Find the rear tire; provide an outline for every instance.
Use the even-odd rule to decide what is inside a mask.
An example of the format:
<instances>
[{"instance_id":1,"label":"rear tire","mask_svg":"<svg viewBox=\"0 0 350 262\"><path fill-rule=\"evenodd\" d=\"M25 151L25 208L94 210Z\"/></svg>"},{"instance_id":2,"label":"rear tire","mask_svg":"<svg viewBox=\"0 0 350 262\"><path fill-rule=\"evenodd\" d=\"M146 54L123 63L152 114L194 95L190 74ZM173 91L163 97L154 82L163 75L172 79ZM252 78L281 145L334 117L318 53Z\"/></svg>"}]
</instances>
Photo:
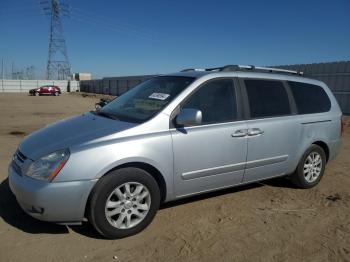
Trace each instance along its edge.
<instances>
[{"instance_id":1,"label":"rear tire","mask_svg":"<svg viewBox=\"0 0 350 262\"><path fill-rule=\"evenodd\" d=\"M141 169L130 167L112 171L100 179L95 186L90 196L88 211L88 220L100 234L109 239L117 239L127 237L138 233L147 227L152 221L159 207L160 201L160 191L156 180L147 172Z\"/></svg>"},{"instance_id":2,"label":"rear tire","mask_svg":"<svg viewBox=\"0 0 350 262\"><path fill-rule=\"evenodd\" d=\"M326 163L326 155L324 151L320 146L313 144L308 149L303 155L298 165L296 170L290 177L291 182L295 185L300 188L305 188L303 189L311 188L317 185L321 179L324 174Z\"/></svg>"},{"instance_id":3,"label":"rear tire","mask_svg":"<svg viewBox=\"0 0 350 262\"><path fill-rule=\"evenodd\" d=\"M55 91L54 96L59 96L59 94L60 93L56 92Z\"/></svg>"}]
</instances>

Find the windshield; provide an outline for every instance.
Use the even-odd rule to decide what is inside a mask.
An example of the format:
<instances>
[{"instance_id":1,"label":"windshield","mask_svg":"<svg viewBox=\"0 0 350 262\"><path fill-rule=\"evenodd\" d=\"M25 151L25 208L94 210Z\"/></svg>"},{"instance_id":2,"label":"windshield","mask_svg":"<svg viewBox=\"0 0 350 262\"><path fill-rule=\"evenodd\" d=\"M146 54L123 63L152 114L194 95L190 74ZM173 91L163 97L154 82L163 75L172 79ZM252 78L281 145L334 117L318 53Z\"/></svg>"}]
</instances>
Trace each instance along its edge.
<instances>
[{"instance_id":1,"label":"windshield","mask_svg":"<svg viewBox=\"0 0 350 262\"><path fill-rule=\"evenodd\" d=\"M138 85L111 102L101 109L99 112L105 115L109 115L113 118L123 121L141 123L146 121L151 118L159 112L177 96L182 91L190 84L193 82L194 78L190 77L166 76L162 76L153 78Z\"/></svg>"}]
</instances>

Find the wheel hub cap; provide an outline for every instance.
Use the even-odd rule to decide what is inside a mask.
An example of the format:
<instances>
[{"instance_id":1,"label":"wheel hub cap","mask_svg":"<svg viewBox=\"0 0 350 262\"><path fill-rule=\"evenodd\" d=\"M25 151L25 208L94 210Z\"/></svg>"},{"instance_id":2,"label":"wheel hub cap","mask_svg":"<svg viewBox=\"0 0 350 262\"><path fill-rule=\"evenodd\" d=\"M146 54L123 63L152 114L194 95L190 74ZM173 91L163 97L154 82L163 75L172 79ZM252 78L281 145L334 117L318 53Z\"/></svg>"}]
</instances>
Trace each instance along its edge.
<instances>
[{"instance_id":1,"label":"wheel hub cap","mask_svg":"<svg viewBox=\"0 0 350 262\"><path fill-rule=\"evenodd\" d=\"M311 152L307 157L305 161L303 169L305 180L310 183L316 181L321 174L322 166L322 158L320 154L316 152Z\"/></svg>"},{"instance_id":2,"label":"wheel hub cap","mask_svg":"<svg viewBox=\"0 0 350 262\"><path fill-rule=\"evenodd\" d=\"M107 199L105 207L105 216L108 222L114 227L120 229L128 229L133 227L140 223L147 215L151 205L151 196L149 191L147 187L139 183L135 182L128 182L121 185L114 189Z\"/></svg>"},{"instance_id":3,"label":"wheel hub cap","mask_svg":"<svg viewBox=\"0 0 350 262\"><path fill-rule=\"evenodd\" d=\"M132 206L132 202L130 201L126 201L124 205L124 206L126 209L130 209Z\"/></svg>"}]
</instances>

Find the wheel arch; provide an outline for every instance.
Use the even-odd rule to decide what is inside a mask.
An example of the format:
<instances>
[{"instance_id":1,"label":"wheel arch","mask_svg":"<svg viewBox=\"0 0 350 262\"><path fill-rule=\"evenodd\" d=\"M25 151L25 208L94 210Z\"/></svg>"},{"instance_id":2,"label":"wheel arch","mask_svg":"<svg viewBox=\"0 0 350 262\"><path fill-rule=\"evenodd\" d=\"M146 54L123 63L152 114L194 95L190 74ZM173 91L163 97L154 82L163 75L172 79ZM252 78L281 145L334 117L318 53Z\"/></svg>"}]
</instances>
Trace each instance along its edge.
<instances>
[{"instance_id":1,"label":"wheel arch","mask_svg":"<svg viewBox=\"0 0 350 262\"><path fill-rule=\"evenodd\" d=\"M320 146L324 151L326 155L326 162L328 162L330 152L329 151L329 146L324 141L318 140L312 143L312 144Z\"/></svg>"},{"instance_id":2,"label":"wheel arch","mask_svg":"<svg viewBox=\"0 0 350 262\"><path fill-rule=\"evenodd\" d=\"M330 155L330 150L328 144L322 139L316 139L312 141L308 141L308 142L303 145L305 146L300 147L298 152L296 156L293 161L293 163L290 170L289 171L290 174L294 173L296 170L300 161L301 161L302 157L307 150L308 150L310 146L315 145L319 146L324 150L326 157L326 163L328 162Z\"/></svg>"},{"instance_id":3,"label":"wheel arch","mask_svg":"<svg viewBox=\"0 0 350 262\"><path fill-rule=\"evenodd\" d=\"M104 177L106 175L112 171L118 170L123 168L132 167L141 169L149 173L156 181L159 187L161 196L161 203L165 201L167 194L167 188L165 180L162 174L157 168L152 165L148 163L143 162L139 162L135 161L137 162L130 162L121 164L109 170L103 174L100 178ZM85 211L84 213L86 218L86 216L90 203L91 194L94 190L92 189L87 200L85 207Z\"/></svg>"},{"instance_id":4,"label":"wheel arch","mask_svg":"<svg viewBox=\"0 0 350 262\"><path fill-rule=\"evenodd\" d=\"M102 177L112 171L128 167L132 167L141 169L149 173L156 181L159 187L161 195L161 203L165 200L167 192L166 183L164 178L162 174L157 168L152 165L148 163L142 162L129 162L117 166L113 168L104 174Z\"/></svg>"}]
</instances>

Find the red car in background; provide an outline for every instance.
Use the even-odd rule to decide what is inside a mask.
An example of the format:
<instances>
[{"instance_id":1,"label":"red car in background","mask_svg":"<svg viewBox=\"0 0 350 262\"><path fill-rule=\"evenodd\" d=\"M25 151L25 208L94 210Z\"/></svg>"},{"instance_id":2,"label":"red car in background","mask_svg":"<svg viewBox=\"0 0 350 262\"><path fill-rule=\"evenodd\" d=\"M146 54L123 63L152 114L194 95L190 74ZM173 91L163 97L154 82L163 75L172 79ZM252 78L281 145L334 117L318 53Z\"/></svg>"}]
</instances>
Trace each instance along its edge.
<instances>
[{"instance_id":1,"label":"red car in background","mask_svg":"<svg viewBox=\"0 0 350 262\"><path fill-rule=\"evenodd\" d=\"M61 91L59 87L58 86L50 85L45 85L47 86L42 86L38 88L29 90L29 94L32 95L38 96L41 95L50 95L59 96L61 93Z\"/></svg>"}]
</instances>

